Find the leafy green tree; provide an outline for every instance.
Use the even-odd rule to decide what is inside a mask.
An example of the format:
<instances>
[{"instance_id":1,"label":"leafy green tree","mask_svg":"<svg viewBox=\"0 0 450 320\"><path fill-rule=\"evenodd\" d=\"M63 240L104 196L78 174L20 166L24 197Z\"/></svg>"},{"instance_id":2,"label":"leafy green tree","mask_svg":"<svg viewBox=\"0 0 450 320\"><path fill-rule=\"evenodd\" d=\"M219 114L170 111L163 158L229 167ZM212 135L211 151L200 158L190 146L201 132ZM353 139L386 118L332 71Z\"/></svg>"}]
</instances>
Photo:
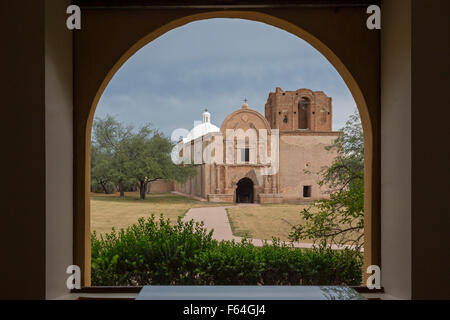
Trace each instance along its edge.
<instances>
[{"instance_id":1,"label":"leafy green tree","mask_svg":"<svg viewBox=\"0 0 450 320\"><path fill-rule=\"evenodd\" d=\"M124 152L128 160L126 170L130 176L139 181L140 195L140 199L145 199L146 191L149 183L161 179L171 181L184 182L190 177L196 174L194 167L190 165L180 165L174 164L171 157L171 153L174 145L171 141L159 132L148 127L144 127L138 133L127 139L122 152Z\"/></svg>"},{"instance_id":2,"label":"leafy green tree","mask_svg":"<svg viewBox=\"0 0 450 320\"><path fill-rule=\"evenodd\" d=\"M305 222L300 225L294 226L290 235L292 241L311 239L317 244L325 247L333 244L341 246L347 245L358 251L363 247L364 211L364 143L362 126L357 112L350 117L343 129L343 133L332 145L327 147L328 150L335 149L338 154L331 166L322 169L319 174L320 178L319 185L330 187L330 199L315 200L314 204L304 209L301 214Z\"/></svg>"},{"instance_id":3,"label":"leafy green tree","mask_svg":"<svg viewBox=\"0 0 450 320\"><path fill-rule=\"evenodd\" d=\"M124 186L132 182L126 171L128 158L126 154L122 151L123 147L127 140L133 136L133 131L134 127L130 125L126 126L108 114L105 118L95 118L93 128L93 147L97 149L97 152L108 160L103 164L108 173L108 178L116 185L122 198L124 195Z\"/></svg>"},{"instance_id":4,"label":"leafy green tree","mask_svg":"<svg viewBox=\"0 0 450 320\"><path fill-rule=\"evenodd\" d=\"M104 152L96 145L92 145L91 150L91 177L94 182L107 194L111 193L113 191L110 187L112 182L112 172L111 170L112 158L111 154Z\"/></svg>"},{"instance_id":5,"label":"leafy green tree","mask_svg":"<svg viewBox=\"0 0 450 320\"><path fill-rule=\"evenodd\" d=\"M133 126L126 126L109 115L104 118L96 118L93 125L92 154L92 178L104 187L110 180L117 185L122 198L124 194L124 186L138 182L140 189L140 198L145 199L148 183L160 179L180 182L184 182L196 173L193 165L177 165L172 162L171 154L174 144L166 137L156 130L152 129L149 123L136 131ZM103 187L107 194L107 189Z\"/></svg>"}]
</instances>

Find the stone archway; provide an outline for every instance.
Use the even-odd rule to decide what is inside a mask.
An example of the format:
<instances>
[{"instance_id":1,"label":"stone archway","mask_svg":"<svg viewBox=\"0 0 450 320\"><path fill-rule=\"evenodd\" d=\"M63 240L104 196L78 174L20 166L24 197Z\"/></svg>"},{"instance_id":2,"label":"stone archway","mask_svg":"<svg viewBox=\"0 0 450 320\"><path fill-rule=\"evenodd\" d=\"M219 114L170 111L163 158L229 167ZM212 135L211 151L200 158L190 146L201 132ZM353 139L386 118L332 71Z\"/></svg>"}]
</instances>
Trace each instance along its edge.
<instances>
[{"instance_id":1,"label":"stone archway","mask_svg":"<svg viewBox=\"0 0 450 320\"><path fill-rule=\"evenodd\" d=\"M237 182L236 187L235 195L236 203L254 203L254 184L252 180L250 178L244 177Z\"/></svg>"},{"instance_id":2,"label":"stone archway","mask_svg":"<svg viewBox=\"0 0 450 320\"><path fill-rule=\"evenodd\" d=\"M92 124L96 107L99 100L110 80L123 64L141 48L168 31L194 21L215 18L236 18L262 22L287 31L306 41L326 57L345 81L355 100L360 113L364 131L365 161L365 265L380 264L380 223L379 219L380 199L380 141L379 92L379 39L377 35L360 26L366 15L365 10L353 8L336 11L330 8L298 10L294 16L291 9L263 9L227 10L188 8L176 10L166 10L160 9L137 11L91 9L87 6L83 11L84 28L74 36L74 57L76 62L74 72L74 155L74 262L83 269L82 281L85 286L90 286L90 208L89 197L90 175L90 143ZM345 33L332 25L342 23L353 30L353 34ZM355 38L364 40L355 42Z\"/></svg>"}]
</instances>

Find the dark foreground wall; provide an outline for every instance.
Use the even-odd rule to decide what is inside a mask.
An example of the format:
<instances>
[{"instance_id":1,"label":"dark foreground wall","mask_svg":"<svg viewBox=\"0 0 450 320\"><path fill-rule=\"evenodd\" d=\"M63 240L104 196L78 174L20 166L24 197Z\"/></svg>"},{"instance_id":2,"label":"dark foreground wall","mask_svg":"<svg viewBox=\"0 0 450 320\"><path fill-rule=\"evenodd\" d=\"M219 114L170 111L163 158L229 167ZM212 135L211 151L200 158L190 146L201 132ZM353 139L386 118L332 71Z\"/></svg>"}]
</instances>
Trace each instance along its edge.
<instances>
[{"instance_id":1,"label":"dark foreground wall","mask_svg":"<svg viewBox=\"0 0 450 320\"><path fill-rule=\"evenodd\" d=\"M64 271L72 262L72 174L73 170L72 137L73 128L72 65L72 36L65 26L66 10L69 0L21 0L21 1L0 1L0 25L2 44L0 52L1 69L0 132L2 139L2 172L0 212L0 298L23 299L36 299L53 298L68 293L65 283L67 276Z\"/></svg>"},{"instance_id":2,"label":"dark foreground wall","mask_svg":"<svg viewBox=\"0 0 450 320\"><path fill-rule=\"evenodd\" d=\"M450 298L450 176L449 139L450 105L449 98L450 76L450 17L450 0L435 0L431 1L413 0L412 5L412 95L412 200L412 296L417 299L426 298Z\"/></svg>"},{"instance_id":3,"label":"dark foreground wall","mask_svg":"<svg viewBox=\"0 0 450 320\"><path fill-rule=\"evenodd\" d=\"M43 0L30 0L26 1L0 1L0 38L2 42L0 53L1 85L1 98L0 102L1 118L0 131L2 152L2 181L0 185L1 202L0 217L0 298L45 298L45 292L45 127L45 93L44 12L45 8Z\"/></svg>"}]
</instances>

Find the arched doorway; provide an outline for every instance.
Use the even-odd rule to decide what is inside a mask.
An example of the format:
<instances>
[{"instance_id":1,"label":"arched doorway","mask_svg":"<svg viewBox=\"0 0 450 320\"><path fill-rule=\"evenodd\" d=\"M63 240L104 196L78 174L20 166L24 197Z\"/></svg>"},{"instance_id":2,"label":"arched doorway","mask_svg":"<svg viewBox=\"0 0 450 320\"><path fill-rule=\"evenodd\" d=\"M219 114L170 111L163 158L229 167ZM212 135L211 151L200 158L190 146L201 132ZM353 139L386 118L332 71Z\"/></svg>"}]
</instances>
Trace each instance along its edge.
<instances>
[{"instance_id":1,"label":"arched doorway","mask_svg":"<svg viewBox=\"0 0 450 320\"><path fill-rule=\"evenodd\" d=\"M298 104L298 119L299 129L301 129L305 130L310 129L310 101L307 97L303 97Z\"/></svg>"},{"instance_id":2,"label":"arched doorway","mask_svg":"<svg viewBox=\"0 0 450 320\"><path fill-rule=\"evenodd\" d=\"M119 8L105 14L101 9L89 10L89 5L84 5L84 20L90 27L74 35L74 53L76 64L74 75L74 122L74 262L83 269L82 282L85 286L90 286L90 258L91 254L90 237L90 208L89 199L90 177L90 148L91 132L95 109L102 94L112 77L127 60L142 47L169 31L194 21L215 18L236 18L262 22L287 31L306 41L326 57L346 83L353 96L359 110L364 131L365 175L364 209L365 219L364 228L365 239L364 262L366 266L380 263L380 131L379 110L380 99L379 90L379 35L374 32L368 33L367 28L360 28L361 23L366 17L366 10L361 10L356 15L354 10L340 10L338 16L335 9L299 9L296 15L292 15L292 9L268 12L265 8L260 9L234 10L200 9L190 8L167 11L160 9L131 12ZM360 34L343 33L332 25L341 22L353 27L353 31ZM355 37L359 37L363 42L354 42ZM363 56L367 63L358 63Z\"/></svg>"},{"instance_id":3,"label":"arched doorway","mask_svg":"<svg viewBox=\"0 0 450 320\"><path fill-rule=\"evenodd\" d=\"M254 201L254 194L253 190L254 188L254 184L252 180L248 178L243 178L237 183L236 194L236 203L253 203Z\"/></svg>"}]
</instances>

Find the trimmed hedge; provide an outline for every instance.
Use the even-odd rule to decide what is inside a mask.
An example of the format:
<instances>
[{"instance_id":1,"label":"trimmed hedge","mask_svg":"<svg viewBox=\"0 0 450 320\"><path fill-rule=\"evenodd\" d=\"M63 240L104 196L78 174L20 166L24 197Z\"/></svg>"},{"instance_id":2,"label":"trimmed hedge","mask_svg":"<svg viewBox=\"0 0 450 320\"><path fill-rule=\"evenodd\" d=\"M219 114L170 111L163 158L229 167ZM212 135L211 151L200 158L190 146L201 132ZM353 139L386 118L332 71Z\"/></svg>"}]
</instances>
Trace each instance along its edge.
<instances>
[{"instance_id":1,"label":"trimmed hedge","mask_svg":"<svg viewBox=\"0 0 450 320\"><path fill-rule=\"evenodd\" d=\"M257 248L245 239L240 244L233 241L219 241L212 239L212 232L208 233L202 224L178 220L174 226L162 217L158 220L153 216L147 220L139 219L138 223L118 232L114 230L107 235L99 237L93 232L92 237L92 285L101 286L174 285L359 285L362 280L362 254L349 250L335 250L319 248L313 249L297 249L278 241Z\"/></svg>"}]
</instances>

